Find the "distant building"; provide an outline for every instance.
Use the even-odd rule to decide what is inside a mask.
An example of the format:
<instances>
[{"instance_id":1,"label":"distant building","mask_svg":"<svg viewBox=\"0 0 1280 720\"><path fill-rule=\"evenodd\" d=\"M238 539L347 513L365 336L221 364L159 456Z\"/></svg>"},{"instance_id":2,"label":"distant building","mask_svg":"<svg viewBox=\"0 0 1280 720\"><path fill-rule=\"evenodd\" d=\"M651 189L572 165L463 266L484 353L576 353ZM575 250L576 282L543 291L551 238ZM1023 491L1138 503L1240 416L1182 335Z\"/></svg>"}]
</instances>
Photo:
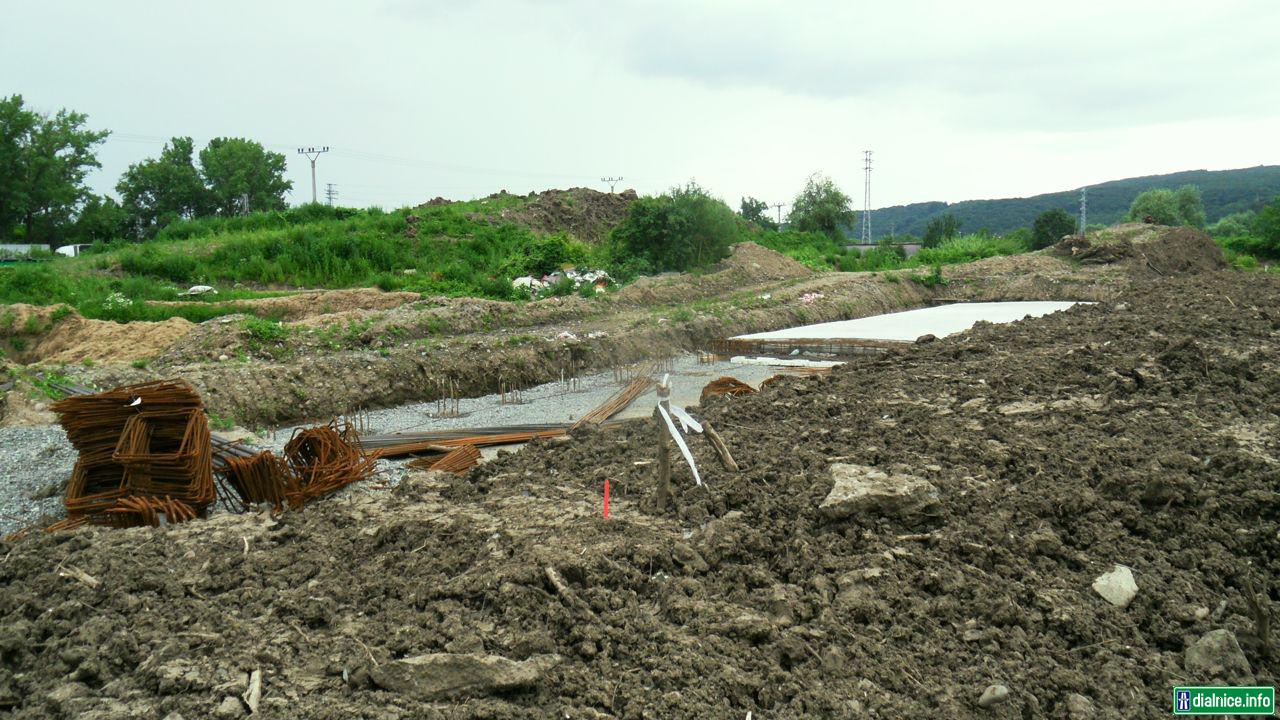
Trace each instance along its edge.
<instances>
[{"instance_id":1,"label":"distant building","mask_svg":"<svg viewBox=\"0 0 1280 720\"><path fill-rule=\"evenodd\" d=\"M52 249L46 244L0 244L0 257L17 257L26 256L35 251L41 251L48 252Z\"/></svg>"}]
</instances>

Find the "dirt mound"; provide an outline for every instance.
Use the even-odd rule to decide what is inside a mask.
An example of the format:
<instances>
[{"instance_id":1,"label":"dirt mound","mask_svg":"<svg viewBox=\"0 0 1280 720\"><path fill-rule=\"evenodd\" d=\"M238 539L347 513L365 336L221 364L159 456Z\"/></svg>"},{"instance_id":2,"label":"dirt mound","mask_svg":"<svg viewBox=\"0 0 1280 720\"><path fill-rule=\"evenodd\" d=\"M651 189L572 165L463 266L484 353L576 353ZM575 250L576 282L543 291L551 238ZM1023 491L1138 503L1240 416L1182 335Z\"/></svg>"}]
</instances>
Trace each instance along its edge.
<instances>
[{"instance_id":1,"label":"dirt mound","mask_svg":"<svg viewBox=\"0 0 1280 720\"><path fill-rule=\"evenodd\" d=\"M499 213L500 218L525 225L536 231L548 233L565 232L590 242L600 242L610 230L625 218L632 202L638 198L635 190L627 190L614 194L579 187L566 190L550 190L539 193L521 208L504 210Z\"/></svg>"},{"instance_id":2,"label":"dirt mound","mask_svg":"<svg viewBox=\"0 0 1280 720\"><path fill-rule=\"evenodd\" d=\"M317 316L361 310L385 310L422 299L420 294L409 292L387 292L374 288L355 288L351 289L302 292L284 296L212 303L213 306L233 309L238 312L285 321L296 321ZM151 305L174 307L187 306L190 302L168 301L148 301Z\"/></svg>"},{"instance_id":3,"label":"dirt mound","mask_svg":"<svg viewBox=\"0 0 1280 720\"><path fill-rule=\"evenodd\" d=\"M641 277L618 292L618 298L632 302L651 303L684 301L708 297L767 282L806 278L815 275L814 271L790 257L748 241L733 245L729 256L712 268L711 272L701 275L669 273L661 275Z\"/></svg>"},{"instance_id":4,"label":"dirt mound","mask_svg":"<svg viewBox=\"0 0 1280 720\"><path fill-rule=\"evenodd\" d=\"M125 324L84 318L66 305L42 306L15 304L0 307L0 317L10 320L0 330L0 341L6 345L11 357L21 363L79 363L85 360L105 362L124 361L154 357L190 332L195 325L183 318L171 318L161 322L133 322Z\"/></svg>"},{"instance_id":5,"label":"dirt mound","mask_svg":"<svg viewBox=\"0 0 1280 720\"><path fill-rule=\"evenodd\" d=\"M1092 233L1085 237L1068 237L1050 249L1055 254L1085 264L1107 264L1127 261L1140 274L1168 275L1172 274L1201 272L1225 267L1226 263L1222 251L1206 233L1192 228L1131 223L1114 226Z\"/></svg>"},{"instance_id":6,"label":"dirt mound","mask_svg":"<svg viewBox=\"0 0 1280 720\"><path fill-rule=\"evenodd\" d=\"M702 439L690 443L707 483L701 488L677 465L678 512L656 517L643 509L653 491L650 424L578 432L569 443L535 443L456 479L418 474L387 496L359 494L278 517L228 515L188 526L30 536L5 547L0 568L0 702L17 717L208 716L219 706L237 710L256 670L265 717L637 718L646 717L1067 717L1072 708L1093 707L1098 717L1166 718L1173 684L1275 684L1280 661L1265 653L1243 591L1250 586L1273 598L1280 565L1280 448L1276 442L1280 381L1274 349L1280 277L1214 273L1156 280L1114 302L921 344L824 377L784 378L754 396L711 399L699 414L719 428L744 471L728 474ZM848 515L819 508L832 490L836 463L933 489L918 506L866 505ZM1207 633L1226 630L1243 649L1216 679L1188 650ZM1090 586L1118 563L1131 569L1139 589L1126 608L1111 605ZM991 709L978 706L984 687L1007 685L1008 697ZM612 520L599 519L601 485L612 479ZM450 680L459 667L483 669L469 687Z\"/></svg>"}]
</instances>

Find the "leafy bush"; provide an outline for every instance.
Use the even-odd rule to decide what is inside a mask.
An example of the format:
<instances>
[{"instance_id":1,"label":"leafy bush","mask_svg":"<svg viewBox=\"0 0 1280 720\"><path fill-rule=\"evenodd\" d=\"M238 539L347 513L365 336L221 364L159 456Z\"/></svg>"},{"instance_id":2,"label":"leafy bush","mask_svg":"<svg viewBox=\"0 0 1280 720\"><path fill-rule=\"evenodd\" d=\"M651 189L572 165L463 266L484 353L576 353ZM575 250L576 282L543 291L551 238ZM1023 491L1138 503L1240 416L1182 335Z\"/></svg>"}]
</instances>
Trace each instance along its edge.
<instances>
[{"instance_id":1,"label":"leafy bush","mask_svg":"<svg viewBox=\"0 0 1280 720\"><path fill-rule=\"evenodd\" d=\"M1208 233L1214 237L1236 237L1251 235L1256 219L1256 213L1248 211L1229 214L1207 228Z\"/></svg>"},{"instance_id":2,"label":"leafy bush","mask_svg":"<svg viewBox=\"0 0 1280 720\"><path fill-rule=\"evenodd\" d=\"M1205 223L1205 213L1203 201L1199 189L1191 185L1186 185L1175 191L1167 189L1152 189L1139 194L1132 203L1127 219L1131 221L1142 222L1149 220L1158 224L1173 226L1185 225L1195 227L1203 227Z\"/></svg>"},{"instance_id":3,"label":"leafy bush","mask_svg":"<svg viewBox=\"0 0 1280 720\"><path fill-rule=\"evenodd\" d=\"M738 240L740 231L736 214L720 200L711 196L693 181L684 186L674 188L665 195L641 198L632 204L628 216L611 234L615 250L615 261L625 262L629 258L639 258L655 271L680 271L706 267L728 255L729 246Z\"/></svg>"},{"instance_id":4,"label":"leafy bush","mask_svg":"<svg viewBox=\"0 0 1280 720\"><path fill-rule=\"evenodd\" d=\"M1052 208L1041 213L1034 221L1032 231L1032 239L1030 247L1034 249L1042 249L1058 243L1063 237L1074 233L1076 228L1076 221L1071 215L1061 208Z\"/></svg>"},{"instance_id":5,"label":"leafy bush","mask_svg":"<svg viewBox=\"0 0 1280 720\"><path fill-rule=\"evenodd\" d=\"M843 238L843 229L853 226L855 215L850 206L852 200L839 189L831 179L819 173L815 173L809 177L803 190L794 200L788 219L789 226L800 232L818 232L833 238Z\"/></svg>"},{"instance_id":6,"label":"leafy bush","mask_svg":"<svg viewBox=\"0 0 1280 720\"><path fill-rule=\"evenodd\" d=\"M949 212L939 217L931 219L927 225L922 240L923 248L933 248L945 241L954 238L959 232L962 222Z\"/></svg>"},{"instance_id":7,"label":"leafy bush","mask_svg":"<svg viewBox=\"0 0 1280 720\"><path fill-rule=\"evenodd\" d=\"M1008 236L990 237L967 235L948 240L933 248L922 248L912 259L916 265L926 265L958 264L995 256L1019 254L1028 250L1027 246Z\"/></svg>"}]
</instances>

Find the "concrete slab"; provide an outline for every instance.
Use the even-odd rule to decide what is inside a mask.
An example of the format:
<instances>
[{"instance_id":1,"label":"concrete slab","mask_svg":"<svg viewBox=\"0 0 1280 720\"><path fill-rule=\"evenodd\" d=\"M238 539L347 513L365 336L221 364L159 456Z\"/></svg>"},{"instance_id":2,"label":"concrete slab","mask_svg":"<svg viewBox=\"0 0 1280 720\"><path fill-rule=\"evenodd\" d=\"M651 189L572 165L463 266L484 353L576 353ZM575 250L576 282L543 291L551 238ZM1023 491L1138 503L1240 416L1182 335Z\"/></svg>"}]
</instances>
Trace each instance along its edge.
<instances>
[{"instance_id":1,"label":"concrete slab","mask_svg":"<svg viewBox=\"0 0 1280 720\"><path fill-rule=\"evenodd\" d=\"M730 341L779 341L816 339L833 340L863 340L877 342L912 342L924 335L931 334L939 338L965 331L981 320L993 323L1009 323L1028 317L1038 317L1069 308L1078 303L1070 301L1031 301L1018 302L957 303L850 320L815 324L774 331L735 336Z\"/></svg>"}]
</instances>

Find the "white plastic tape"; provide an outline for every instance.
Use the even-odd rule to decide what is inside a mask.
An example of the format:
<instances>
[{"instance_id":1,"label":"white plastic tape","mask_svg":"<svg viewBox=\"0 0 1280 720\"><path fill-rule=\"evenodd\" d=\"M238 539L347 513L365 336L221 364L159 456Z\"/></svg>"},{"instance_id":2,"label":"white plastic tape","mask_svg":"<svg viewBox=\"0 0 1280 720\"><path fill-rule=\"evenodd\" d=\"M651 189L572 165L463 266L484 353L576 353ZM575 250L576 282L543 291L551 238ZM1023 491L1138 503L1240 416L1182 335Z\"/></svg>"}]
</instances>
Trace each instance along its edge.
<instances>
[{"instance_id":1,"label":"white plastic tape","mask_svg":"<svg viewBox=\"0 0 1280 720\"><path fill-rule=\"evenodd\" d=\"M671 406L671 413L680 421L683 431L687 433L691 429L697 433L703 433L703 426L697 421L684 409L678 406Z\"/></svg>"},{"instance_id":2,"label":"white plastic tape","mask_svg":"<svg viewBox=\"0 0 1280 720\"><path fill-rule=\"evenodd\" d=\"M694 478L697 485L702 485L698 469L689 449L683 439L679 431L675 426L668 411L659 404L658 407L660 413L664 419L671 435L681 451L692 472Z\"/></svg>"}]
</instances>

